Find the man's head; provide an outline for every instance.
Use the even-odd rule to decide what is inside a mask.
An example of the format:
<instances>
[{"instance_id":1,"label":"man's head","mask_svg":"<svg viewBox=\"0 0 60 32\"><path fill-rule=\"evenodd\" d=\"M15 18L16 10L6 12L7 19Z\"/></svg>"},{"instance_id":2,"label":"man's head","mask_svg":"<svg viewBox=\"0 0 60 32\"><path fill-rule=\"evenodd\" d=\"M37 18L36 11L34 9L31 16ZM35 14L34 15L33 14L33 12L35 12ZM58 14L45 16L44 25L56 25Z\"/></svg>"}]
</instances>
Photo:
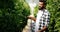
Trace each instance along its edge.
<instances>
[{"instance_id":1,"label":"man's head","mask_svg":"<svg viewBox=\"0 0 60 32\"><path fill-rule=\"evenodd\" d=\"M45 1L41 0L39 2L39 10L44 9L45 9L45 5L46 5Z\"/></svg>"}]
</instances>

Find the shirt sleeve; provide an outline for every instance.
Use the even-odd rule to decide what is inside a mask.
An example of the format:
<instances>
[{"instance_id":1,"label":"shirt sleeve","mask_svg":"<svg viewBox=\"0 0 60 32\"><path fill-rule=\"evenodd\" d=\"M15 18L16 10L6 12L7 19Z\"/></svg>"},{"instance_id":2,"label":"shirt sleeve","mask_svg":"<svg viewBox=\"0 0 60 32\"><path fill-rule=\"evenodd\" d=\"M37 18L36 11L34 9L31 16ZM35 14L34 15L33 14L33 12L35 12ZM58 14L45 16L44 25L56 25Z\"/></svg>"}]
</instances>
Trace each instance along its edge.
<instances>
[{"instance_id":1,"label":"shirt sleeve","mask_svg":"<svg viewBox=\"0 0 60 32\"><path fill-rule=\"evenodd\" d=\"M50 13L46 13L45 16L45 26L47 26L47 28L50 22Z\"/></svg>"}]
</instances>

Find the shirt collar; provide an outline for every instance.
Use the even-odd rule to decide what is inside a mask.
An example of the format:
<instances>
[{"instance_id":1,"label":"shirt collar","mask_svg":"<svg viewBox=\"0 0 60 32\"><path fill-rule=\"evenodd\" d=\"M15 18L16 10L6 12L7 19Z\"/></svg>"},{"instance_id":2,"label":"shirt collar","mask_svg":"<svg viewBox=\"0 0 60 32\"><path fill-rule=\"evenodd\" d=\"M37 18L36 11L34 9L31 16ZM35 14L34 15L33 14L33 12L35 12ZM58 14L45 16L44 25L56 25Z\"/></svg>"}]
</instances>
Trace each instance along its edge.
<instances>
[{"instance_id":1,"label":"shirt collar","mask_svg":"<svg viewBox=\"0 0 60 32\"><path fill-rule=\"evenodd\" d=\"M45 11L45 9L40 9L42 10L38 10L41 11Z\"/></svg>"}]
</instances>

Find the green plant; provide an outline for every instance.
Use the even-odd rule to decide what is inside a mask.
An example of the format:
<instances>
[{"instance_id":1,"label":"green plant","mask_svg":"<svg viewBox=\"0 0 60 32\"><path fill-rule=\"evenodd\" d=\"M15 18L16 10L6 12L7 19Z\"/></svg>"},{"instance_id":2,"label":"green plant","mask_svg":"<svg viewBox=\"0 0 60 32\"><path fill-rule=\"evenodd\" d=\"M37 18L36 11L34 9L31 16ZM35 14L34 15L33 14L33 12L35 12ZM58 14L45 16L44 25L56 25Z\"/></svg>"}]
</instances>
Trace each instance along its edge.
<instances>
[{"instance_id":1,"label":"green plant","mask_svg":"<svg viewBox=\"0 0 60 32\"><path fill-rule=\"evenodd\" d=\"M0 32L21 32L25 25L26 25L27 21L27 17L30 13L30 9L27 3L23 0L0 0Z\"/></svg>"}]
</instances>

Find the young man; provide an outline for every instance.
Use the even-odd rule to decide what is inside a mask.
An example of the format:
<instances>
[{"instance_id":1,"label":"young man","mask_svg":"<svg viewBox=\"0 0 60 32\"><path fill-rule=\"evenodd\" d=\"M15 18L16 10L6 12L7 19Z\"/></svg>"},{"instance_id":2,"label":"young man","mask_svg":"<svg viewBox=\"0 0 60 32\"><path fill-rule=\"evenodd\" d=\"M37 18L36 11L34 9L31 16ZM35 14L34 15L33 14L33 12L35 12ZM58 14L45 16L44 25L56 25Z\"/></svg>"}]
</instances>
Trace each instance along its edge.
<instances>
[{"instance_id":1,"label":"young man","mask_svg":"<svg viewBox=\"0 0 60 32\"><path fill-rule=\"evenodd\" d=\"M44 1L40 0L39 3L39 10L37 14L37 17L36 18L31 16L28 16L28 18L34 20L35 22L34 27L32 27L32 32L45 32L47 30L49 22L50 14L45 8L46 3Z\"/></svg>"}]
</instances>

